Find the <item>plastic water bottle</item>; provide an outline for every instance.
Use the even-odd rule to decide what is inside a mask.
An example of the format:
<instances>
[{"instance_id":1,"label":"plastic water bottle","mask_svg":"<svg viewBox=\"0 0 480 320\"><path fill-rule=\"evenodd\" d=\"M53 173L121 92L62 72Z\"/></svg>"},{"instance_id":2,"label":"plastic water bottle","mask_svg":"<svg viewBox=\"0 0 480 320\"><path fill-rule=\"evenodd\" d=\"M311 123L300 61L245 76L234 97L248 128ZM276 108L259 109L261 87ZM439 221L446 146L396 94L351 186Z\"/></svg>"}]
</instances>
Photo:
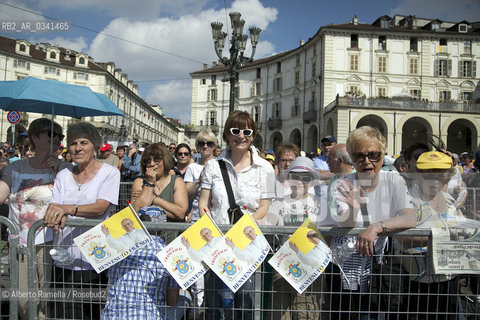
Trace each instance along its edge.
<instances>
[{"instance_id":1,"label":"plastic water bottle","mask_svg":"<svg viewBox=\"0 0 480 320\"><path fill-rule=\"evenodd\" d=\"M52 258L56 263L56 264L63 265L71 264L74 260L72 255L69 250L69 248L65 248L57 246L57 247L52 248L49 252Z\"/></svg>"},{"instance_id":2,"label":"plastic water bottle","mask_svg":"<svg viewBox=\"0 0 480 320\"><path fill-rule=\"evenodd\" d=\"M229 309L233 308L233 298L234 296L232 291L227 287L225 287L223 294L223 308L225 309Z\"/></svg>"}]
</instances>

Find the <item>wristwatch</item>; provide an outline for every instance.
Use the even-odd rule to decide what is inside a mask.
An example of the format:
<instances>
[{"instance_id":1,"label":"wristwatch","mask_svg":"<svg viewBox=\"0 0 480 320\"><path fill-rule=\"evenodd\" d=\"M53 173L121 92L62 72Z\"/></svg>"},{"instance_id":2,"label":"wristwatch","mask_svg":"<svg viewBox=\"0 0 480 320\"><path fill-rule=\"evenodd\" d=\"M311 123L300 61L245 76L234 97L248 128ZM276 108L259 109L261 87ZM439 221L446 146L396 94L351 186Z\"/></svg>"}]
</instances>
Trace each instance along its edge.
<instances>
[{"instance_id":1,"label":"wristwatch","mask_svg":"<svg viewBox=\"0 0 480 320\"><path fill-rule=\"evenodd\" d=\"M153 183L148 182L146 179L143 179L143 186L146 186L154 188L155 186L155 184Z\"/></svg>"},{"instance_id":2,"label":"wristwatch","mask_svg":"<svg viewBox=\"0 0 480 320\"><path fill-rule=\"evenodd\" d=\"M380 223L382 227L382 233L387 233L388 231L388 227L386 223L382 221Z\"/></svg>"}]
</instances>

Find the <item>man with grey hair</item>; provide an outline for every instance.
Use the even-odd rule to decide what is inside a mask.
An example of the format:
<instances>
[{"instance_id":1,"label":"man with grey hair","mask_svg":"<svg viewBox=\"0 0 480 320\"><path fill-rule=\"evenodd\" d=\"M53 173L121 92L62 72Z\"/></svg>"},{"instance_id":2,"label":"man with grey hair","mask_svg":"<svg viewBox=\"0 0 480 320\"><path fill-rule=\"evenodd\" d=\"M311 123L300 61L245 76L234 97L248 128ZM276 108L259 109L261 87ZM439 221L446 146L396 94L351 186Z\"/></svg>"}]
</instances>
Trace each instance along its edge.
<instances>
[{"instance_id":1,"label":"man with grey hair","mask_svg":"<svg viewBox=\"0 0 480 320\"><path fill-rule=\"evenodd\" d=\"M122 181L134 181L141 173L140 162L141 164L141 155L138 151L137 147L135 143L131 143L128 148L127 152L123 158L123 165L125 170L122 174Z\"/></svg>"}]
</instances>

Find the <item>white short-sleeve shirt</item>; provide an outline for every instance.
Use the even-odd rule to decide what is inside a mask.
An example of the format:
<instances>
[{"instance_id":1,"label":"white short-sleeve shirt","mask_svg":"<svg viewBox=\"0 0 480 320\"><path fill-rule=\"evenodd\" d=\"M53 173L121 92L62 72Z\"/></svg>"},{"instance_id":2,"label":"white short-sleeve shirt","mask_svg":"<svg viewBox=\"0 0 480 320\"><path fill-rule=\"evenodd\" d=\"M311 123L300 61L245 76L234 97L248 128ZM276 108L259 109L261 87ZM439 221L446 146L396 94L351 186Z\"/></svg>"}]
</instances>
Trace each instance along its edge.
<instances>
[{"instance_id":1,"label":"white short-sleeve shirt","mask_svg":"<svg viewBox=\"0 0 480 320\"><path fill-rule=\"evenodd\" d=\"M218 224L229 224L228 214L229 204L228 197L218 161L225 161L236 204L243 208L245 205L250 213L254 213L259 208L260 199L270 199L274 198L275 178L274 170L270 163L260 157L254 148L250 147L252 158L252 165L236 173L229 156L229 148L227 147L217 160L211 160L207 162L202 181L201 188L211 190L211 196L210 210L213 220Z\"/></svg>"}]
</instances>

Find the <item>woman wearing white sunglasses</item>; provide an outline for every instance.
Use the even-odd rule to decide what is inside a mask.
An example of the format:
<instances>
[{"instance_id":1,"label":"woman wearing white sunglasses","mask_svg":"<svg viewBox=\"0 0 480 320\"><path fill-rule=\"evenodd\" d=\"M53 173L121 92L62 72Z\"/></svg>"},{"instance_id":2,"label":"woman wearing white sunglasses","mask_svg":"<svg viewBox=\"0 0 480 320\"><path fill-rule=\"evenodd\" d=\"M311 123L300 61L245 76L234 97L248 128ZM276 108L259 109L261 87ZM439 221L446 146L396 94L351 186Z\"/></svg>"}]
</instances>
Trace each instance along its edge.
<instances>
[{"instance_id":1,"label":"woman wearing white sunglasses","mask_svg":"<svg viewBox=\"0 0 480 320\"><path fill-rule=\"evenodd\" d=\"M226 150L218 157L218 161L210 161L206 164L202 181L199 203L200 215L206 214L204 209L208 211L214 221L218 224L230 224L228 213L229 205L227 192L220 168L219 162L223 161L226 166L236 204L241 208L246 207L254 219L259 220L265 216L270 205L271 200L274 196L274 186L275 176L272 166L258 155L252 144L256 134L256 128L252 116L246 112L234 111L226 120L223 134L223 138L227 145ZM222 319L221 303L223 283L210 271L205 275L206 314L205 319ZM251 319L253 315L252 293L243 293L243 290L253 289L252 276L234 296L234 306L243 310L235 311L235 319ZM213 288L217 290L208 290Z\"/></svg>"}]
</instances>

